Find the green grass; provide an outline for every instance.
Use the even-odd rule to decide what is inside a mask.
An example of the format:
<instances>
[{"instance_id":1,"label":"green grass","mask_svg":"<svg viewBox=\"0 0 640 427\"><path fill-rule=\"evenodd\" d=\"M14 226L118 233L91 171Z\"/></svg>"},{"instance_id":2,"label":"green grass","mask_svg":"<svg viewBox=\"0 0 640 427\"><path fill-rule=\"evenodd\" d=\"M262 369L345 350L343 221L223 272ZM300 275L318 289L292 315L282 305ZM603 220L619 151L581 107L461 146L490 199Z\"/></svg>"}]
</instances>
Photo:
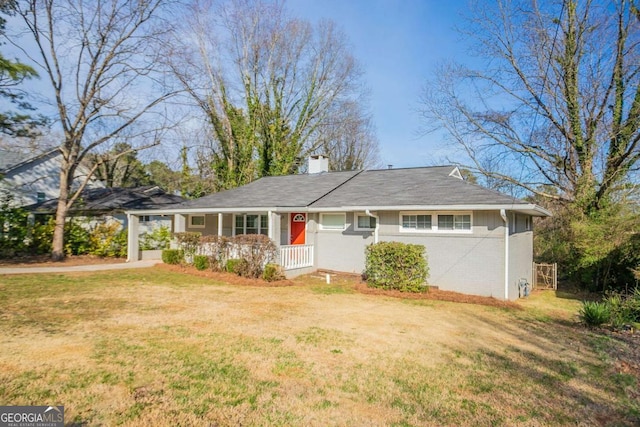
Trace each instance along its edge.
<instances>
[{"instance_id":1,"label":"green grass","mask_svg":"<svg viewBox=\"0 0 640 427\"><path fill-rule=\"evenodd\" d=\"M249 426L364 425L424 426L459 425L590 425L603 418L611 425L637 425L640 421L640 406L632 397L639 390L636 377L616 371L610 351L621 343L579 325L575 317L580 301L553 297L553 292L537 293L521 303L523 311L446 302L406 300L357 294L348 279L328 285L313 276L297 282L297 286L279 288L236 286L156 269L86 274L46 276L0 276L0 400L5 404L64 404L67 424L106 425L245 425Z\"/></svg>"}]
</instances>

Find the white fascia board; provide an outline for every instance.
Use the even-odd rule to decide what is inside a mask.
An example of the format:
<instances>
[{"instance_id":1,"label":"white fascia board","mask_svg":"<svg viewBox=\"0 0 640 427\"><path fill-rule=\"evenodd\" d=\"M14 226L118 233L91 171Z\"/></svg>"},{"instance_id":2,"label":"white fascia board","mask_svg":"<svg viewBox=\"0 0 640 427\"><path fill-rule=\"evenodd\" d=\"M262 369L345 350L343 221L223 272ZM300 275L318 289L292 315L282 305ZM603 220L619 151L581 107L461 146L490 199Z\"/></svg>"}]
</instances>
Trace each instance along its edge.
<instances>
[{"instance_id":1,"label":"white fascia board","mask_svg":"<svg viewBox=\"0 0 640 427\"><path fill-rule=\"evenodd\" d=\"M550 212L543 208L534 204L519 204L497 205L476 204L472 205L412 205L390 206L347 206L320 208L309 208L308 212L363 212L367 210L374 211L493 211L502 209L525 213L535 216L553 216Z\"/></svg>"},{"instance_id":2,"label":"white fascia board","mask_svg":"<svg viewBox=\"0 0 640 427\"><path fill-rule=\"evenodd\" d=\"M299 208L293 207L289 208L273 207L247 207L245 208L238 207L234 208L200 208L178 209L167 209L145 210L131 210L125 211L126 214L141 215L153 215L198 214L236 213L260 212L261 213L270 211L275 212L306 212L307 208Z\"/></svg>"},{"instance_id":3,"label":"white fascia board","mask_svg":"<svg viewBox=\"0 0 640 427\"><path fill-rule=\"evenodd\" d=\"M493 211L503 209L528 214L534 216L552 216L551 212L535 204L517 204L497 205L475 204L473 205L413 205L391 206L341 206L321 208L297 207L283 207L211 208L169 209L145 210L133 210L125 211L126 214L141 215L164 215L189 214L243 213L254 212L307 212L311 213L332 212L365 212L366 210L375 211Z\"/></svg>"}]
</instances>

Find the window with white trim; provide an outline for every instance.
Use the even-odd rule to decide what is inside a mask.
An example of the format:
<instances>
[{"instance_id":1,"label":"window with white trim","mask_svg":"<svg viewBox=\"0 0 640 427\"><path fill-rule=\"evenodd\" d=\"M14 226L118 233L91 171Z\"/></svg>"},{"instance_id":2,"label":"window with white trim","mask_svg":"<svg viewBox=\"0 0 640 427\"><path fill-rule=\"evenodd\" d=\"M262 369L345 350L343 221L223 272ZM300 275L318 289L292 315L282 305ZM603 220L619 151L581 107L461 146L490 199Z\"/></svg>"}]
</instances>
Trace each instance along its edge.
<instances>
[{"instance_id":1,"label":"window with white trim","mask_svg":"<svg viewBox=\"0 0 640 427\"><path fill-rule=\"evenodd\" d=\"M146 223L151 222L151 216L149 215L141 215L139 218L139 222L142 223Z\"/></svg>"},{"instance_id":2,"label":"window with white trim","mask_svg":"<svg viewBox=\"0 0 640 427\"><path fill-rule=\"evenodd\" d=\"M400 224L399 228L400 232L426 233L449 232L471 232L472 217L471 213L438 212L400 212Z\"/></svg>"},{"instance_id":3,"label":"window with white trim","mask_svg":"<svg viewBox=\"0 0 640 427\"><path fill-rule=\"evenodd\" d=\"M471 231L471 214L447 214L445 215L438 215L438 230L466 230Z\"/></svg>"},{"instance_id":4,"label":"window with white trim","mask_svg":"<svg viewBox=\"0 0 640 427\"><path fill-rule=\"evenodd\" d=\"M346 213L320 213L320 230L336 230L343 231L346 227Z\"/></svg>"},{"instance_id":5,"label":"window with white trim","mask_svg":"<svg viewBox=\"0 0 640 427\"><path fill-rule=\"evenodd\" d=\"M368 215L356 215L356 219L355 230L358 231L370 231L376 229L376 218Z\"/></svg>"},{"instance_id":6,"label":"window with white trim","mask_svg":"<svg viewBox=\"0 0 640 427\"><path fill-rule=\"evenodd\" d=\"M205 215L189 215L189 228L205 228Z\"/></svg>"},{"instance_id":7,"label":"window with white trim","mask_svg":"<svg viewBox=\"0 0 640 427\"><path fill-rule=\"evenodd\" d=\"M432 229L432 222L430 214L401 214L401 229L404 231L424 231Z\"/></svg>"},{"instance_id":8,"label":"window with white trim","mask_svg":"<svg viewBox=\"0 0 640 427\"><path fill-rule=\"evenodd\" d=\"M234 235L249 234L259 234L268 235L268 215L260 214L244 214L242 215L235 215L235 220Z\"/></svg>"}]
</instances>

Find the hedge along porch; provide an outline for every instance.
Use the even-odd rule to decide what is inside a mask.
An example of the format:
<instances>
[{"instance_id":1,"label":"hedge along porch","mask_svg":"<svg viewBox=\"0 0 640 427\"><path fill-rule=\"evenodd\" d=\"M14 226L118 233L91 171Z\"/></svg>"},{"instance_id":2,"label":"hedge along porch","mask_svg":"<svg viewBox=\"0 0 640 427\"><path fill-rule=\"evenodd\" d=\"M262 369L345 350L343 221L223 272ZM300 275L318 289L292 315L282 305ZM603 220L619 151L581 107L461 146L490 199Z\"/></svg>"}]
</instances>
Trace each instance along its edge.
<instances>
[{"instance_id":1,"label":"hedge along porch","mask_svg":"<svg viewBox=\"0 0 640 427\"><path fill-rule=\"evenodd\" d=\"M173 232L198 232L204 236L215 235L229 237L244 234L262 234L267 236L278 245L279 260L289 277L314 271L314 259L313 246L305 244L306 213L277 212L276 210L254 210L248 209L241 212L204 211L173 213ZM138 239L133 237L139 234L137 230L139 217L149 213L143 212L129 213L129 220L128 261L138 260L134 254L139 254ZM297 227L293 226L293 234L290 224L295 220Z\"/></svg>"},{"instance_id":2,"label":"hedge along porch","mask_svg":"<svg viewBox=\"0 0 640 427\"><path fill-rule=\"evenodd\" d=\"M548 211L536 205L464 181L455 166L339 172L326 173L326 158L310 159L309 170L317 173L262 178L248 185L186 202L163 211L130 211L129 260L135 259L137 248L136 216L148 214L174 215L174 231L191 231L228 236L246 233L263 233L279 245L280 260L289 277L316 269L361 273L364 268L365 246L378 241L395 241L420 244L426 247L430 271L429 284L442 289L503 299L517 299L519 280L532 281L533 241L533 216L550 216Z\"/></svg>"}]
</instances>

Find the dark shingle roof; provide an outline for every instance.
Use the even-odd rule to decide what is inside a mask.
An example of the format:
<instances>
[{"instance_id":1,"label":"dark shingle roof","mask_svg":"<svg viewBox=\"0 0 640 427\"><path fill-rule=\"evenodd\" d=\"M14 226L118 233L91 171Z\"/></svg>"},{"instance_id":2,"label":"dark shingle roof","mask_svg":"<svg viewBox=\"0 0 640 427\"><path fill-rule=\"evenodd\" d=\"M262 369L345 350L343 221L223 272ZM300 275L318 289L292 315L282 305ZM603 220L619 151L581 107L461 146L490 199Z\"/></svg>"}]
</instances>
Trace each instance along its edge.
<instances>
[{"instance_id":1,"label":"dark shingle roof","mask_svg":"<svg viewBox=\"0 0 640 427\"><path fill-rule=\"evenodd\" d=\"M450 174L456 168L451 166L428 167L400 169L370 170L364 171L356 177L316 202L311 206L318 208L368 206L385 206L434 205L513 204L524 204L525 202L492 190L465 181Z\"/></svg>"},{"instance_id":2,"label":"dark shingle roof","mask_svg":"<svg viewBox=\"0 0 640 427\"><path fill-rule=\"evenodd\" d=\"M322 210L358 210L372 208L393 210L399 207L413 207L421 209L463 206L466 210L471 206L510 206L517 209L522 209L535 215L539 213L547 215L546 211L541 211L532 204L462 180L455 165L434 167L357 171L294 175L262 178L244 186L214 194L168 207L172 211L176 212L202 209L211 211L222 210L240 210L250 208L262 209L279 208L304 208Z\"/></svg>"},{"instance_id":3,"label":"dark shingle roof","mask_svg":"<svg viewBox=\"0 0 640 427\"><path fill-rule=\"evenodd\" d=\"M359 172L341 172L265 177L244 186L214 194L186 202L175 208L237 208L264 207L305 207L310 205L315 201L357 175Z\"/></svg>"},{"instance_id":4,"label":"dark shingle roof","mask_svg":"<svg viewBox=\"0 0 640 427\"><path fill-rule=\"evenodd\" d=\"M71 212L82 213L94 213L117 212L125 210L140 209L157 209L171 207L185 200L181 197L176 195L168 194L158 187L154 186L143 186L145 187L127 188L97 188L84 190L81 195L72 207ZM27 209L32 210L37 213L50 213L55 212L58 203L58 199L53 199L34 205L28 206Z\"/></svg>"}]
</instances>

